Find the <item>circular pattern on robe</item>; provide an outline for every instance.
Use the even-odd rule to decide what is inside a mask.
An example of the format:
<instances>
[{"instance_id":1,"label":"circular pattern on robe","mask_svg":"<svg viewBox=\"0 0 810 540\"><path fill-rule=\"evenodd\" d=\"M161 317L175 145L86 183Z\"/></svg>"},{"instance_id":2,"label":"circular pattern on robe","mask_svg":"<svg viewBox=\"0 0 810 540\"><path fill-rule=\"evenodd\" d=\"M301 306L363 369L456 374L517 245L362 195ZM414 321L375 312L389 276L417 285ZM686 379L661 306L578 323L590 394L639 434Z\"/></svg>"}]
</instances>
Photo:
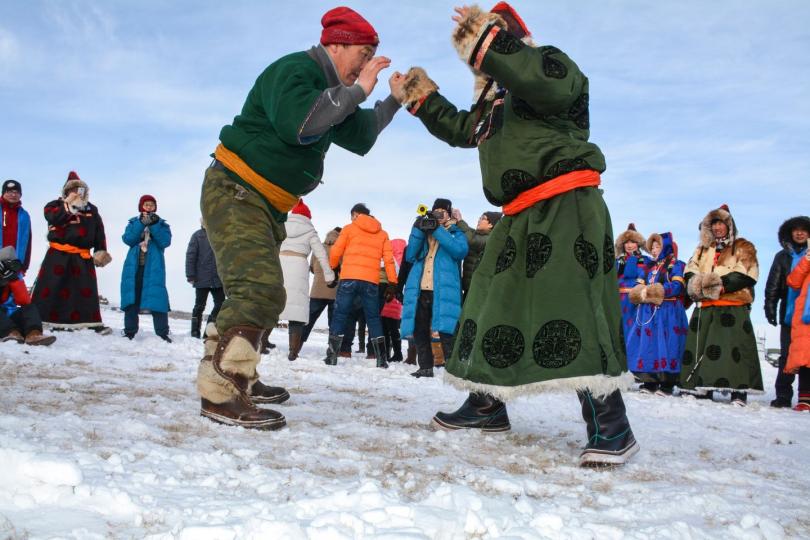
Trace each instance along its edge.
<instances>
[{"instance_id":1,"label":"circular pattern on robe","mask_svg":"<svg viewBox=\"0 0 810 540\"><path fill-rule=\"evenodd\" d=\"M511 236L507 236L506 240L496 262L495 274L505 271L510 267L511 267L516 258L517 250L515 241Z\"/></svg>"},{"instance_id":2,"label":"circular pattern on robe","mask_svg":"<svg viewBox=\"0 0 810 540\"><path fill-rule=\"evenodd\" d=\"M504 201L496 197L488 188L484 187L483 189L485 197L488 201L495 206L502 206Z\"/></svg>"},{"instance_id":3,"label":"circular pattern on robe","mask_svg":"<svg viewBox=\"0 0 810 540\"><path fill-rule=\"evenodd\" d=\"M482 349L484 357L489 364L496 368L506 368L514 364L519 361L525 348L525 340L522 334L518 328L507 325L499 325L489 329L482 338Z\"/></svg>"},{"instance_id":4,"label":"circular pattern on robe","mask_svg":"<svg viewBox=\"0 0 810 540\"><path fill-rule=\"evenodd\" d=\"M749 334L753 334L753 328L752 323L749 321L751 320L747 320L743 323L742 327L745 332Z\"/></svg>"},{"instance_id":5,"label":"circular pattern on robe","mask_svg":"<svg viewBox=\"0 0 810 540\"><path fill-rule=\"evenodd\" d=\"M534 338L532 350L535 362L541 367L549 369L556 369L566 366L576 359L581 349L582 343L581 334L575 325L568 321L562 320L552 320L543 325Z\"/></svg>"},{"instance_id":6,"label":"circular pattern on robe","mask_svg":"<svg viewBox=\"0 0 810 540\"><path fill-rule=\"evenodd\" d=\"M730 313L723 313L720 317L721 326L728 328L733 327L736 323L736 319L734 315Z\"/></svg>"},{"instance_id":7,"label":"circular pattern on robe","mask_svg":"<svg viewBox=\"0 0 810 540\"><path fill-rule=\"evenodd\" d=\"M735 363L740 363L742 356L740 351L738 347L734 347L732 350L732 358Z\"/></svg>"},{"instance_id":8,"label":"circular pattern on robe","mask_svg":"<svg viewBox=\"0 0 810 540\"><path fill-rule=\"evenodd\" d=\"M685 350L683 354L682 361L682 365L690 365L693 363L694 357L693 352L689 350Z\"/></svg>"},{"instance_id":9,"label":"circular pattern on robe","mask_svg":"<svg viewBox=\"0 0 810 540\"><path fill-rule=\"evenodd\" d=\"M568 113L568 117L581 129L589 129L589 93L582 93L577 99L569 110Z\"/></svg>"},{"instance_id":10,"label":"circular pattern on robe","mask_svg":"<svg viewBox=\"0 0 810 540\"><path fill-rule=\"evenodd\" d=\"M513 54L524 48L525 44L513 34L503 30L500 30L490 44L489 49L497 53L506 55Z\"/></svg>"},{"instance_id":11,"label":"circular pattern on robe","mask_svg":"<svg viewBox=\"0 0 810 540\"><path fill-rule=\"evenodd\" d=\"M715 361L719 360L722 355L722 350L720 346L716 345L711 345L706 348L706 355L710 360Z\"/></svg>"},{"instance_id":12,"label":"circular pattern on robe","mask_svg":"<svg viewBox=\"0 0 810 540\"><path fill-rule=\"evenodd\" d=\"M501 175L501 187L503 194L504 200L511 201L521 193L541 183L534 175L526 171L518 169L508 169Z\"/></svg>"},{"instance_id":13,"label":"circular pattern on robe","mask_svg":"<svg viewBox=\"0 0 810 540\"><path fill-rule=\"evenodd\" d=\"M472 352L475 339L477 332L477 324L471 319L466 319L462 325L459 340L459 360L465 362L468 360Z\"/></svg>"},{"instance_id":14,"label":"circular pattern on robe","mask_svg":"<svg viewBox=\"0 0 810 540\"><path fill-rule=\"evenodd\" d=\"M563 79L568 75L567 67L560 61L550 56L552 54L560 53L561 51L555 47L547 47L542 49L542 65L544 74L550 78L559 79Z\"/></svg>"},{"instance_id":15,"label":"circular pattern on robe","mask_svg":"<svg viewBox=\"0 0 810 540\"><path fill-rule=\"evenodd\" d=\"M608 358L605 352L603 347L600 346L600 361L602 372L603 374L607 374L608 366Z\"/></svg>"},{"instance_id":16,"label":"circular pattern on robe","mask_svg":"<svg viewBox=\"0 0 810 540\"><path fill-rule=\"evenodd\" d=\"M517 97L513 94L510 94L512 109L515 115L526 120L536 120L539 116L527 102Z\"/></svg>"},{"instance_id":17,"label":"circular pattern on robe","mask_svg":"<svg viewBox=\"0 0 810 540\"><path fill-rule=\"evenodd\" d=\"M594 245L587 241L581 233L577 238L574 245L574 254L577 261L587 272L591 279L595 277L599 264L597 251Z\"/></svg>"},{"instance_id":18,"label":"circular pattern on robe","mask_svg":"<svg viewBox=\"0 0 810 540\"><path fill-rule=\"evenodd\" d=\"M53 273L58 276L60 276L64 275L65 271L65 267L62 265L58 264L53 266Z\"/></svg>"},{"instance_id":19,"label":"circular pattern on robe","mask_svg":"<svg viewBox=\"0 0 810 540\"><path fill-rule=\"evenodd\" d=\"M614 262L615 258L615 249L613 240L610 236L606 234L603 243L603 273L608 274L615 266Z\"/></svg>"},{"instance_id":20,"label":"circular pattern on robe","mask_svg":"<svg viewBox=\"0 0 810 540\"><path fill-rule=\"evenodd\" d=\"M729 380L725 378L718 378L715 382L713 386L719 388L728 388L730 385Z\"/></svg>"},{"instance_id":21,"label":"circular pattern on robe","mask_svg":"<svg viewBox=\"0 0 810 540\"><path fill-rule=\"evenodd\" d=\"M546 235L542 233L530 233L527 238L526 269L527 278L532 278L538 271L544 267L549 260L552 252L552 243L550 238Z\"/></svg>"}]
</instances>

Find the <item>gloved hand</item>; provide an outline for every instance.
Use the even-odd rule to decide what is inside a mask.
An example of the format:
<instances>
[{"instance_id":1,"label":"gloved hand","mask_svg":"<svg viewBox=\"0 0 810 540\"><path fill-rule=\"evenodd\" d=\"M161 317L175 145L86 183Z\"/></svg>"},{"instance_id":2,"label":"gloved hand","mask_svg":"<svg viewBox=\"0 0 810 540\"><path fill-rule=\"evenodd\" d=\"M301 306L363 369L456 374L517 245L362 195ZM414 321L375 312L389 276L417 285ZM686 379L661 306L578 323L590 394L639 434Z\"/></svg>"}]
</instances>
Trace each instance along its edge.
<instances>
[{"instance_id":1,"label":"gloved hand","mask_svg":"<svg viewBox=\"0 0 810 540\"><path fill-rule=\"evenodd\" d=\"M19 272L22 267L21 261L17 259L8 259L0 262L0 285L5 285L19 278Z\"/></svg>"},{"instance_id":2,"label":"gloved hand","mask_svg":"<svg viewBox=\"0 0 810 540\"><path fill-rule=\"evenodd\" d=\"M158 222L160 218L157 214L148 212L142 212L140 220L143 225L149 226L154 224Z\"/></svg>"},{"instance_id":3,"label":"gloved hand","mask_svg":"<svg viewBox=\"0 0 810 540\"><path fill-rule=\"evenodd\" d=\"M766 303L765 308L765 313L767 322L773 326L778 326L776 311L776 306L768 303Z\"/></svg>"},{"instance_id":4,"label":"gloved hand","mask_svg":"<svg viewBox=\"0 0 810 540\"><path fill-rule=\"evenodd\" d=\"M453 208L451 214L452 219L456 220L457 222L462 220L462 215L461 211L457 208Z\"/></svg>"},{"instance_id":5,"label":"gloved hand","mask_svg":"<svg viewBox=\"0 0 810 540\"><path fill-rule=\"evenodd\" d=\"M384 292L384 298L386 302L388 302L394 299L396 295L396 285L388 284Z\"/></svg>"},{"instance_id":6,"label":"gloved hand","mask_svg":"<svg viewBox=\"0 0 810 540\"><path fill-rule=\"evenodd\" d=\"M334 279L326 284L327 287L329 288L333 288L337 287L339 281L338 279Z\"/></svg>"}]
</instances>

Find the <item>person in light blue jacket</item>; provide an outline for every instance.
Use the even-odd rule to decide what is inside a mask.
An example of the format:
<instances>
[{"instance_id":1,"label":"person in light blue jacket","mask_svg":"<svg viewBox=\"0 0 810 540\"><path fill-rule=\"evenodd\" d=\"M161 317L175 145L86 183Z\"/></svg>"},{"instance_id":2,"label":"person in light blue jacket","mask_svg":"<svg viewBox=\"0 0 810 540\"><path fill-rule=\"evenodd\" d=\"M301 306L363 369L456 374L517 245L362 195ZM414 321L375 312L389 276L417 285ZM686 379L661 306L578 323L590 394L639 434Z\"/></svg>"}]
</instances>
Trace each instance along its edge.
<instances>
[{"instance_id":1,"label":"person in light blue jacket","mask_svg":"<svg viewBox=\"0 0 810 540\"><path fill-rule=\"evenodd\" d=\"M401 330L404 338L413 338L417 351L419 369L411 375L418 377L433 377L434 356L431 342L438 336L437 353L439 345L443 358L449 358L452 351L452 338L460 315L462 299L461 288L461 263L468 252L468 243L464 234L451 217L452 209L451 200L438 198L434 203L431 213L416 220L411 232L405 254L405 260L413 265L405 283ZM438 361L436 365L443 365L443 361Z\"/></svg>"},{"instance_id":2,"label":"person in light blue jacket","mask_svg":"<svg viewBox=\"0 0 810 540\"><path fill-rule=\"evenodd\" d=\"M139 312L144 311L152 314L155 333L165 341L170 342L168 321L169 301L166 283L164 251L171 243L171 231L167 222L156 214L157 206L156 199L150 195L142 195L138 206L140 214L130 219L121 240L130 247L123 267L121 283L121 307L125 314L124 336L132 340L138 331L139 323Z\"/></svg>"}]
</instances>

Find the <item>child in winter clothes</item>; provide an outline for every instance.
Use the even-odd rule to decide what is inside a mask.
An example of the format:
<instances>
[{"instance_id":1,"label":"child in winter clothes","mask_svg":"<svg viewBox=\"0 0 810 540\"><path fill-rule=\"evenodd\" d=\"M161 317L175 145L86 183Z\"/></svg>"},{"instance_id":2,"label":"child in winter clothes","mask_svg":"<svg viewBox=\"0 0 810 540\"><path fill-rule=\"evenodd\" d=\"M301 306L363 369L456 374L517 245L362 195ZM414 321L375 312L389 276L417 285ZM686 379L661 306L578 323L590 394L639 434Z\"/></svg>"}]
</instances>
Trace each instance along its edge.
<instances>
[{"instance_id":1,"label":"child in winter clothes","mask_svg":"<svg viewBox=\"0 0 810 540\"><path fill-rule=\"evenodd\" d=\"M10 313L4 309L0 309L0 340L5 341L14 341L31 345L50 345L57 339L53 336L44 336L42 332L42 322L38 311L35 305L31 303L31 299L24 281L19 273L23 266L21 261L17 258L15 249L11 246L7 246L0 251L0 304L5 304L9 299L19 308Z\"/></svg>"},{"instance_id":2,"label":"child in winter clothes","mask_svg":"<svg viewBox=\"0 0 810 540\"><path fill-rule=\"evenodd\" d=\"M384 335L386 339L386 345L389 351L393 350L393 354L389 358L391 362L399 362L403 360L401 341L400 327L402 315L402 303L396 297L395 291L391 287L387 287L384 291L384 302L381 312L381 317ZM404 254L406 243L403 239L395 239L391 241L394 259L397 266L398 275Z\"/></svg>"},{"instance_id":3,"label":"child in winter clothes","mask_svg":"<svg viewBox=\"0 0 810 540\"><path fill-rule=\"evenodd\" d=\"M791 320L791 344L784 372L791 374L799 373L799 401L793 410L800 411L810 411L810 303L808 303L808 292L810 292L810 249L805 249L804 254L787 277L787 284L791 289L790 293L796 297ZM810 248L810 240L807 245Z\"/></svg>"}]
</instances>

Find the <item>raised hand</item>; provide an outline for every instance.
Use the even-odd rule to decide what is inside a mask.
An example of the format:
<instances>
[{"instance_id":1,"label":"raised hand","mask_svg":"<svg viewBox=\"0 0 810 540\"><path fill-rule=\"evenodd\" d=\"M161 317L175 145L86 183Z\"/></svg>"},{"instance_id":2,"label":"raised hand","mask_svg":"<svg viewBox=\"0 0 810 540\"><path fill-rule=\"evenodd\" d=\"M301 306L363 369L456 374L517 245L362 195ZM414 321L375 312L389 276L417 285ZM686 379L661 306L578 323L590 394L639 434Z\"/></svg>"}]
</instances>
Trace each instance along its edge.
<instances>
[{"instance_id":1,"label":"raised hand","mask_svg":"<svg viewBox=\"0 0 810 540\"><path fill-rule=\"evenodd\" d=\"M403 103L405 96L404 87L406 80L406 76L398 71L395 71L389 79L389 85L392 95L398 102Z\"/></svg>"},{"instance_id":2,"label":"raised hand","mask_svg":"<svg viewBox=\"0 0 810 540\"><path fill-rule=\"evenodd\" d=\"M379 71L390 66L391 62L389 58L383 56L379 56L371 59L361 71L358 77L357 82L363 89L366 95L369 96L372 92L377 83Z\"/></svg>"}]
</instances>

